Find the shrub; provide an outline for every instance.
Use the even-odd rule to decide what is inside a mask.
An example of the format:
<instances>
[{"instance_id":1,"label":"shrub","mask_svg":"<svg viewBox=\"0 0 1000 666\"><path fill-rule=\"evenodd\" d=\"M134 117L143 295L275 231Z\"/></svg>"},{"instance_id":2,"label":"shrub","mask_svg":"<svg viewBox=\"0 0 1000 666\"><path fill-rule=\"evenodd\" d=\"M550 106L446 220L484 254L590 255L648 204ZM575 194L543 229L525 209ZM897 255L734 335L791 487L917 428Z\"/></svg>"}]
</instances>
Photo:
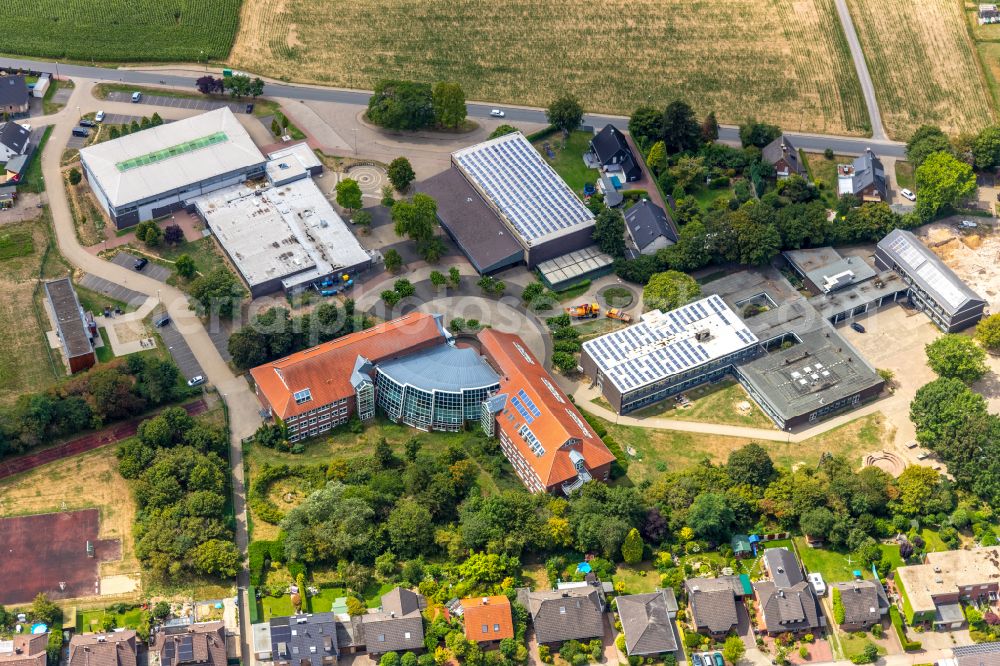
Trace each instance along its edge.
<instances>
[{"instance_id":1,"label":"shrub","mask_svg":"<svg viewBox=\"0 0 1000 666\"><path fill-rule=\"evenodd\" d=\"M845 620L845 611L841 596L841 592L839 588L833 588L831 596L835 622L839 624L843 624Z\"/></svg>"},{"instance_id":2,"label":"shrub","mask_svg":"<svg viewBox=\"0 0 1000 666\"><path fill-rule=\"evenodd\" d=\"M539 645L539 657L542 662L550 664L553 663L553 658L549 646L543 645Z\"/></svg>"}]
</instances>

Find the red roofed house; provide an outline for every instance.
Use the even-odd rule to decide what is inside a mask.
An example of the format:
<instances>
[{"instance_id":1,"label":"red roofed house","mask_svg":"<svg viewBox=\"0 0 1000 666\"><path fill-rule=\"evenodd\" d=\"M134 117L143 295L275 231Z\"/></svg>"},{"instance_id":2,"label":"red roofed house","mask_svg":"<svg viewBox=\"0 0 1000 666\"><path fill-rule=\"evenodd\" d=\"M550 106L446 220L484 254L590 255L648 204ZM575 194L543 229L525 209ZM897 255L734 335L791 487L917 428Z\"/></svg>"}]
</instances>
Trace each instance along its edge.
<instances>
[{"instance_id":1,"label":"red roofed house","mask_svg":"<svg viewBox=\"0 0 1000 666\"><path fill-rule=\"evenodd\" d=\"M463 610L463 618L466 638L470 641L474 641L485 647L491 647L497 645L501 639L514 637L514 631L510 600L505 596L492 596L462 599L460 603Z\"/></svg>"},{"instance_id":2,"label":"red roofed house","mask_svg":"<svg viewBox=\"0 0 1000 666\"><path fill-rule=\"evenodd\" d=\"M394 359L444 343L448 340L440 316L415 312L356 333L351 334L251 369L257 396L266 411L286 424L290 442L319 434L344 423L357 411L363 420L374 416L374 387L370 377L373 364Z\"/></svg>"},{"instance_id":3,"label":"red roofed house","mask_svg":"<svg viewBox=\"0 0 1000 666\"><path fill-rule=\"evenodd\" d=\"M0 640L0 666L46 666L46 655L48 640L48 633L43 634L16 634L9 640Z\"/></svg>"},{"instance_id":4,"label":"red roofed house","mask_svg":"<svg viewBox=\"0 0 1000 666\"><path fill-rule=\"evenodd\" d=\"M527 488L533 492L554 492L560 490L567 495L592 479L607 480L614 457L547 372L516 335L486 329L479 334L483 352L500 376L500 392L485 402L483 409L483 428L488 434L499 437L502 450Z\"/></svg>"}]
</instances>

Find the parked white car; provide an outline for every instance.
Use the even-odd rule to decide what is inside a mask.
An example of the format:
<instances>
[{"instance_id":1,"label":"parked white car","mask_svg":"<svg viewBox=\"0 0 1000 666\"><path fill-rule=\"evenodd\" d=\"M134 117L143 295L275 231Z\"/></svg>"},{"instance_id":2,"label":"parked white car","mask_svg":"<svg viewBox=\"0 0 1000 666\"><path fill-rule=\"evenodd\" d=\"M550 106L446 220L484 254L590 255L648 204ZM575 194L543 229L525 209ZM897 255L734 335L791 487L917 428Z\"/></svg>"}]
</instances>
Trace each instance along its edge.
<instances>
[{"instance_id":1,"label":"parked white car","mask_svg":"<svg viewBox=\"0 0 1000 666\"><path fill-rule=\"evenodd\" d=\"M969 229L978 227L978 224L976 222L969 220L962 220L960 223L960 227Z\"/></svg>"},{"instance_id":2,"label":"parked white car","mask_svg":"<svg viewBox=\"0 0 1000 666\"><path fill-rule=\"evenodd\" d=\"M198 375L191 378L187 383L189 387L197 386L205 383L205 379L203 375Z\"/></svg>"},{"instance_id":3,"label":"parked white car","mask_svg":"<svg viewBox=\"0 0 1000 666\"><path fill-rule=\"evenodd\" d=\"M95 121L98 122L103 122L103 121L105 117L105 113L103 110L99 110L96 114L95 117Z\"/></svg>"},{"instance_id":4,"label":"parked white car","mask_svg":"<svg viewBox=\"0 0 1000 666\"><path fill-rule=\"evenodd\" d=\"M916 200L916 196L911 190L907 189L902 189L900 193L905 198L912 202Z\"/></svg>"},{"instance_id":5,"label":"parked white car","mask_svg":"<svg viewBox=\"0 0 1000 666\"><path fill-rule=\"evenodd\" d=\"M821 574L816 572L807 574L807 580L811 585L818 596L824 596L827 590L827 586Z\"/></svg>"},{"instance_id":6,"label":"parked white car","mask_svg":"<svg viewBox=\"0 0 1000 666\"><path fill-rule=\"evenodd\" d=\"M494 117L501 118L505 117L505 112L499 109L492 109L490 112L490 116Z\"/></svg>"}]
</instances>

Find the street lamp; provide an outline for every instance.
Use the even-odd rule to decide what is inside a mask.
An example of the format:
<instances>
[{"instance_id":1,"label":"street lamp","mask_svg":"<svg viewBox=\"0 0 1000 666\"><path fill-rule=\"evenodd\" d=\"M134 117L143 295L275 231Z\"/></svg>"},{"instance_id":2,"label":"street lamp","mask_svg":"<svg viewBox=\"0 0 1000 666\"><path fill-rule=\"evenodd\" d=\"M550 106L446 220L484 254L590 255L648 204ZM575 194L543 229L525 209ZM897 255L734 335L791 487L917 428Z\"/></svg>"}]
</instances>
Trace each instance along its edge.
<instances>
[{"instance_id":1,"label":"street lamp","mask_svg":"<svg viewBox=\"0 0 1000 666\"><path fill-rule=\"evenodd\" d=\"M78 115L79 118L82 119L81 108L79 105L76 108Z\"/></svg>"}]
</instances>

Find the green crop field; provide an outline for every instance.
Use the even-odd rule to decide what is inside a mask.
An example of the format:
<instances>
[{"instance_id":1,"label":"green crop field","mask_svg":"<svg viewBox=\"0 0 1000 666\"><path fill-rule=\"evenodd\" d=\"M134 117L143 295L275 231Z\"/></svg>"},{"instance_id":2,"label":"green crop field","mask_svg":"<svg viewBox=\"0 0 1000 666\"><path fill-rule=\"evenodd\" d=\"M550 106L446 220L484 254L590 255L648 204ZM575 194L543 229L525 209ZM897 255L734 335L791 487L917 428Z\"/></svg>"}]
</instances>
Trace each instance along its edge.
<instances>
[{"instance_id":1,"label":"green crop field","mask_svg":"<svg viewBox=\"0 0 1000 666\"><path fill-rule=\"evenodd\" d=\"M0 14L4 19L4 41L0 50L19 55L109 62L124 61L195 61L208 59L225 59L228 55L238 27L241 0L107 0L97 3L80 0L2 0L0 4Z\"/></svg>"},{"instance_id":2,"label":"green crop field","mask_svg":"<svg viewBox=\"0 0 1000 666\"><path fill-rule=\"evenodd\" d=\"M583 0L462 0L396 0L336 2L325 0L259 0L245 3L230 62L237 67L279 78L368 89L381 77L407 78L424 81L451 80L461 83L470 99L543 106L563 92L575 93L588 111L628 114L641 103L664 105L675 98L686 98L701 115L713 109L721 122L741 122L753 115L791 130L860 134L868 132L869 123L859 85L832 0L756 0L733 2L726 0L622 0L611 5Z\"/></svg>"}]
</instances>

